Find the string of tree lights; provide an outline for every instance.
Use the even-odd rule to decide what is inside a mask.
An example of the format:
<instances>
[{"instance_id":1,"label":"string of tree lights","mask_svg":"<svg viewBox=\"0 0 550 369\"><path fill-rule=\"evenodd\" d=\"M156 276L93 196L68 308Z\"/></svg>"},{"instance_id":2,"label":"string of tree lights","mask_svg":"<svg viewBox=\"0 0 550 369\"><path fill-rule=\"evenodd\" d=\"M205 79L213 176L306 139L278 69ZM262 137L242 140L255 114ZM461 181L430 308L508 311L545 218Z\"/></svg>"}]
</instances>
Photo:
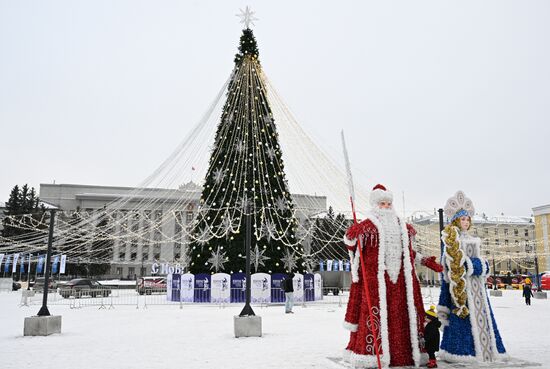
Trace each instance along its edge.
<instances>
[{"instance_id":1,"label":"string of tree lights","mask_svg":"<svg viewBox=\"0 0 550 369\"><path fill-rule=\"evenodd\" d=\"M290 271L311 272L317 268L320 260L343 260L349 257L342 240L345 229L352 223L346 174L341 165L314 142L299 124L266 74L259 60L259 48L253 32L247 25L243 30L232 70L202 117L168 158L136 188L112 191L112 199L96 210L60 208L56 217L53 247L54 253L67 255L68 265L96 264L99 270L106 270L112 264L136 264L155 261L178 262L187 272L238 272L244 270L244 217L252 216L252 262L254 270L271 273ZM3 220L4 228L0 237L0 253L29 253L33 263L46 249L50 212L40 208L34 193L25 210L6 216ZM483 240L482 249L485 257L500 262L511 262L524 269L528 269L534 255L534 247L511 253L492 236L479 235ZM440 253L438 228L413 223L418 232L416 246L428 255ZM366 188L357 183L355 189L360 219L362 206L369 203ZM483 226L491 234L502 230L503 224ZM540 241L530 234L530 245Z\"/></svg>"}]
</instances>

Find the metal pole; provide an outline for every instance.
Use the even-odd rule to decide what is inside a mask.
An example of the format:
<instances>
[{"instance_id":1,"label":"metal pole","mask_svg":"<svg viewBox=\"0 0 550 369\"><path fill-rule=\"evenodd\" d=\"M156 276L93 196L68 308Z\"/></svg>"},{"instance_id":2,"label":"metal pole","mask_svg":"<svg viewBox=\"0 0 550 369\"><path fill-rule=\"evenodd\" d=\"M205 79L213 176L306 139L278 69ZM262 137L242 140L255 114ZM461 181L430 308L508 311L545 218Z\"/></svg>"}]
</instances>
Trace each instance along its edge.
<instances>
[{"instance_id":1,"label":"metal pole","mask_svg":"<svg viewBox=\"0 0 550 369\"><path fill-rule=\"evenodd\" d=\"M48 240L48 244L46 261L45 270L45 277L43 295L43 302L42 306L37 315L40 316L49 316L51 315L47 307L48 292L49 278L50 271L51 255L53 240L54 227L55 213L55 209L50 209L50 219Z\"/></svg>"},{"instance_id":2,"label":"metal pole","mask_svg":"<svg viewBox=\"0 0 550 369\"><path fill-rule=\"evenodd\" d=\"M439 219L440 237L440 241L441 253L442 257L444 253L444 244L442 240L441 239L443 230L444 230L443 210L443 209L440 208L441 209L438 209Z\"/></svg>"},{"instance_id":3,"label":"metal pole","mask_svg":"<svg viewBox=\"0 0 550 369\"><path fill-rule=\"evenodd\" d=\"M541 291L540 277L539 272L538 261L538 257L536 253L535 255L535 282L537 286L537 291Z\"/></svg>"},{"instance_id":4,"label":"metal pole","mask_svg":"<svg viewBox=\"0 0 550 369\"><path fill-rule=\"evenodd\" d=\"M250 210L250 204L247 205L246 232L245 246L246 248L246 302L244 307L239 316L256 316L250 304L251 298L251 276L250 253L251 245L252 229L251 221L252 216Z\"/></svg>"},{"instance_id":5,"label":"metal pole","mask_svg":"<svg viewBox=\"0 0 550 369\"><path fill-rule=\"evenodd\" d=\"M498 289L496 275L496 269L494 255L493 253L493 289L496 290Z\"/></svg>"}]
</instances>

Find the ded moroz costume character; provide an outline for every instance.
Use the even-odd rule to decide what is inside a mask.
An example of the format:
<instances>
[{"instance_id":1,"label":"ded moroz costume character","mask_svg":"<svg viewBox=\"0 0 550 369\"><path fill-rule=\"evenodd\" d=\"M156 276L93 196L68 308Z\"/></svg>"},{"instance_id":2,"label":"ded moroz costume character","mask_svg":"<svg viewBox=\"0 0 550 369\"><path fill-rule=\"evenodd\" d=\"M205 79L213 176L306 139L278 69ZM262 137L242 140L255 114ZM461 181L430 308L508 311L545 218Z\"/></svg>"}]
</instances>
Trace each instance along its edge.
<instances>
[{"instance_id":1,"label":"ded moroz costume character","mask_svg":"<svg viewBox=\"0 0 550 369\"><path fill-rule=\"evenodd\" d=\"M344 353L344 360L349 361L354 368L377 367L376 344L383 365L397 366L420 365L427 362L427 356L422 346L425 315L419 283L415 271L415 260L438 272L443 269L433 257L425 258L413 250L412 243L416 231L397 216L393 208L382 208L382 204L392 203L392 193L381 185L376 185L369 197L372 208L363 221L355 224L347 230L345 238L352 264L352 281L344 326L351 331L349 342ZM363 275L365 275L371 306L370 313L366 301ZM362 259L359 258L358 243L362 245ZM368 314L372 314L372 323ZM361 242L356 242L359 237Z\"/></svg>"},{"instance_id":2,"label":"ded moroz costume character","mask_svg":"<svg viewBox=\"0 0 550 369\"><path fill-rule=\"evenodd\" d=\"M442 235L444 246L442 261L444 269L438 308L438 315L444 327L439 358L451 362L487 362L507 359L506 351L502 342L487 294L485 282L490 271L488 262L480 256L480 238L469 235L468 230L471 225L471 220L475 212L472 201L466 197L462 191L458 191L455 195L448 200L445 207L445 214L451 222L445 229Z\"/></svg>"}]
</instances>

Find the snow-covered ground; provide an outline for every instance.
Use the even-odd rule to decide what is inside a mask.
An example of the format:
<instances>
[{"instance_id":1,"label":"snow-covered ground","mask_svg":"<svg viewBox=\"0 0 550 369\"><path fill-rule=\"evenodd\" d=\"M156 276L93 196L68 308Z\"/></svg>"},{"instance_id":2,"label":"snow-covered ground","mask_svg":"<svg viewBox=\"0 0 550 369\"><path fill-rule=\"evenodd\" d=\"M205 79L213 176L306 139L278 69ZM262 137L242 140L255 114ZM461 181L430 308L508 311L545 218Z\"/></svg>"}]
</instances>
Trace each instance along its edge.
<instances>
[{"instance_id":1,"label":"snow-covered ground","mask_svg":"<svg viewBox=\"0 0 550 369\"><path fill-rule=\"evenodd\" d=\"M117 306L113 309L100 309L96 306L89 306L79 309L70 309L69 305L51 305L50 312L55 315L62 315L62 334L45 337L23 337L23 318L36 314L40 308L41 296L37 296L30 307L19 307L21 291L0 294L0 368L33 368L48 369L74 367L79 369L98 368L112 369L223 368L231 369L252 368L300 369L305 368L343 368L337 361L348 340L348 333L341 327L346 305L310 303L306 307L296 306L293 314L284 314L284 306L254 307L256 314L262 317L263 338L233 338L233 316L238 315L242 308L242 304L226 306L184 305L181 310L178 305L151 305L146 309L129 306ZM525 306L520 291L504 291L503 298L491 298L497 322L509 354L513 357L531 363L538 363L537 367L550 368L550 300L532 300L532 307ZM426 306L437 297L425 293Z\"/></svg>"}]
</instances>

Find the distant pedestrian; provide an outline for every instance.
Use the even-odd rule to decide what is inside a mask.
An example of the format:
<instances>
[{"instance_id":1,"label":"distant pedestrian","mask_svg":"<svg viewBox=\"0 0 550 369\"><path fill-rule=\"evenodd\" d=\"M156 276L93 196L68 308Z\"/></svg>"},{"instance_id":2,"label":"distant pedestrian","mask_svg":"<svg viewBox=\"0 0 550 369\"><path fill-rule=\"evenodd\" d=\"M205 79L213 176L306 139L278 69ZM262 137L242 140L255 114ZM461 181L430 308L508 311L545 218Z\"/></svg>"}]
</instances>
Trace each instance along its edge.
<instances>
[{"instance_id":1,"label":"distant pedestrian","mask_svg":"<svg viewBox=\"0 0 550 369\"><path fill-rule=\"evenodd\" d=\"M294 302L293 291L294 293L293 283L294 273L291 272L288 276L283 282L284 286L285 296L286 300L285 305L285 313L290 314L288 313L293 314L292 307L293 309Z\"/></svg>"},{"instance_id":2,"label":"distant pedestrian","mask_svg":"<svg viewBox=\"0 0 550 369\"><path fill-rule=\"evenodd\" d=\"M437 363L436 359L435 352L439 351L440 338L440 334L439 330L441 323L438 318L435 310L435 306L432 305L426 312L427 323L424 330L425 348L429 356L429 360L427 366L429 368L437 368Z\"/></svg>"},{"instance_id":3,"label":"distant pedestrian","mask_svg":"<svg viewBox=\"0 0 550 369\"><path fill-rule=\"evenodd\" d=\"M531 289L530 284L525 283L523 287L523 296L525 299L526 305L531 305L531 297L534 297Z\"/></svg>"}]
</instances>

